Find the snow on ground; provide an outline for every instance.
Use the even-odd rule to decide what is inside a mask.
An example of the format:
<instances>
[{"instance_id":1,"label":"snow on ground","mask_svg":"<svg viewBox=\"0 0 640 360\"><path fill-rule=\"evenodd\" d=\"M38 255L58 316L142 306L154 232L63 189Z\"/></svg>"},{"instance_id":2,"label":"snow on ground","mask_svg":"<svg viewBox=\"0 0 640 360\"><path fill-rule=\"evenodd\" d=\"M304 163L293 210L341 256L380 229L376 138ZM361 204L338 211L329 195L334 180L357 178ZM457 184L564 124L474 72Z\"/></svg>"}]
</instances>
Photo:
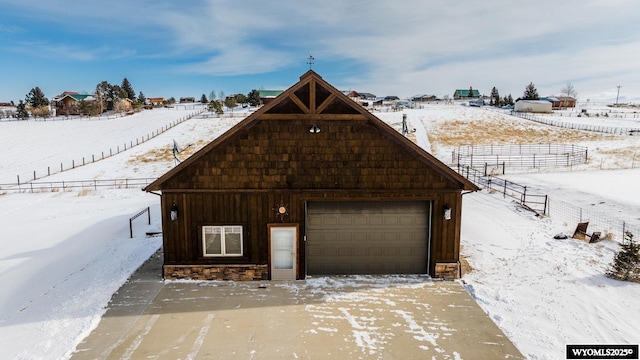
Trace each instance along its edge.
<instances>
[{"instance_id":1,"label":"snow on ground","mask_svg":"<svg viewBox=\"0 0 640 360\"><path fill-rule=\"evenodd\" d=\"M0 189L0 238L4 240L0 255L0 356L9 359L55 359L68 357L75 347L97 324L112 294L140 264L161 246L161 237L145 237L145 231L159 229L158 197L135 189L45 192L37 194L6 192ZM563 359L565 343L640 343L640 325L634 320L640 318L640 285L612 281L603 275L617 248L617 242L607 240L594 245L574 240L555 240L552 235L572 232L576 225L552 219L536 217L500 196L480 192L465 195L461 238L464 255L474 270L463 277L465 287L526 356L532 359ZM192 112L169 109L148 111L120 119L103 120L27 121L0 121L0 183L14 182L17 174L29 174L37 167L58 166L60 162L96 153L143 136ZM588 204L605 202L608 206L604 211L623 209L631 220L640 218L638 194L632 190L640 177L640 170L593 171L604 163L617 164L611 158L621 155L591 148L610 149L640 148L640 137L584 138L581 144L589 147L594 161L575 172L544 173L509 175L566 201ZM214 139L242 119L199 118L195 117L146 142L108 159L40 179L44 181L157 177L175 165L170 150L174 139L183 147L193 143L192 151ZM422 109L375 114L400 131L403 113L408 114L409 128L415 128L417 142L447 163L452 146L433 142L430 134L450 121L459 121L461 130L478 119L513 128L544 130L553 135L549 127L520 120L514 126L508 115L487 109L440 105L432 105ZM129 239L129 218L147 206L151 207L152 224L148 226L144 215L134 221L134 239Z\"/></svg>"}]
</instances>

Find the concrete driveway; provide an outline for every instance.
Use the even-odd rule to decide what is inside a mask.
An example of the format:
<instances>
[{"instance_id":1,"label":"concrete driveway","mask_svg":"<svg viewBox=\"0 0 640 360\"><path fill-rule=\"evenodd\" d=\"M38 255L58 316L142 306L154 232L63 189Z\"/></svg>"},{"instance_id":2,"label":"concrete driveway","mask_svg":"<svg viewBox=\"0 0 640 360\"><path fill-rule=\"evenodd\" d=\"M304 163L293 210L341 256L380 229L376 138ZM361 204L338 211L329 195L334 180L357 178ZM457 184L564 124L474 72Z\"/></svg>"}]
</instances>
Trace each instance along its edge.
<instances>
[{"instance_id":1,"label":"concrete driveway","mask_svg":"<svg viewBox=\"0 0 640 360\"><path fill-rule=\"evenodd\" d=\"M197 282L163 281L160 277L161 255L156 253L114 296L108 310L99 325L77 348L71 359L362 359L524 359L522 355L457 282L442 282L419 276L369 276L325 277L293 282Z\"/></svg>"}]
</instances>

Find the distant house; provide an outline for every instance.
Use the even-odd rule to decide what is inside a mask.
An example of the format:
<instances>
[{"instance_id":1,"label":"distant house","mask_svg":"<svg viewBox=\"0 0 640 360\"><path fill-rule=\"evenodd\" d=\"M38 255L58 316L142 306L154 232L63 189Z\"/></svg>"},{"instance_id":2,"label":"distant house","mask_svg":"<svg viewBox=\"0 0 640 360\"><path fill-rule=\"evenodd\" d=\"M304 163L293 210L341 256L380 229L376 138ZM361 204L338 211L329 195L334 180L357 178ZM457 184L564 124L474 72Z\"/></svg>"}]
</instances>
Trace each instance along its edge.
<instances>
[{"instance_id":1,"label":"distant house","mask_svg":"<svg viewBox=\"0 0 640 360\"><path fill-rule=\"evenodd\" d=\"M453 99L458 100L460 100L472 98L478 98L481 96L478 90L474 89L472 90L473 92L474 93L470 94L469 89L459 89L455 91L453 95Z\"/></svg>"},{"instance_id":2,"label":"distant house","mask_svg":"<svg viewBox=\"0 0 640 360\"><path fill-rule=\"evenodd\" d=\"M181 103L195 103L195 97L181 97L179 101Z\"/></svg>"},{"instance_id":3,"label":"distant house","mask_svg":"<svg viewBox=\"0 0 640 360\"><path fill-rule=\"evenodd\" d=\"M348 97L354 100L356 99L360 99L360 95L357 91L353 91L353 90L351 91L344 91L343 94L344 94Z\"/></svg>"},{"instance_id":4,"label":"distant house","mask_svg":"<svg viewBox=\"0 0 640 360\"><path fill-rule=\"evenodd\" d=\"M146 187L145 191L160 194L164 257L163 274L166 279L186 278L204 280L295 280L317 275L372 274L426 274L436 277L458 277L460 270L460 232L462 217L462 193L469 191L478 191L478 187L375 116L358 105L310 69L290 88Z\"/></svg>"},{"instance_id":5,"label":"distant house","mask_svg":"<svg viewBox=\"0 0 640 360\"><path fill-rule=\"evenodd\" d=\"M376 100L376 95L370 93L360 92L359 94L362 100L372 101Z\"/></svg>"},{"instance_id":6,"label":"distant house","mask_svg":"<svg viewBox=\"0 0 640 360\"><path fill-rule=\"evenodd\" d=\"M164 104L165 100L165 98L163 97L150 97L152 98L147 98L147 103L153 106L161 106Z\"/></svg>"},{"instance_id":7,"label":"distant house","mask_svg":"<svg viewBox=\"0 0 640 360\"><path fill-rule=\"evenodd\" d=\"M385 96L384 101L397 101L401 99L397 96Z\"/></svg>"},{"instance_id":8,"label":"distant house","mask_svg":"<svg viewBox=\"0 0 640 360\"><path fill-rule=\"evenodd\" d=\"M262 105L266 105L268 104L272 101L279 95L284 91L281 90L259 90L260 100Z\"/></svg>"},{"instance_id":9,"label":"distant house","mask_svg":"<svg viewBox=\"0 0 640 360\"><path fill-rule=\"evenodd\" d=\"M66 91L61 94L54 97L51 101L52 106L55 111L55 116L60 116L79 115L79 105L81 101L86 101L95 102L95 98L89 94L80 94L76 92Z\"/></svg>"},{"instance_id":10,"label":"distant house","mask_svg":"<svg viewBox=\"0 0 640 360\"><path fill-rule=\"evenodd\" d=\"M133 109L133 102L132 100L128 98L123 98L125 99L122 99L124 103L125 109L127 111L129 111Z\"/></svg>"},{"instance_id":11,"label":"distant house","mask_svg":"<svg viewBox=\"0 0 640 360\"><path fill-rule=\"evenodd\" d=\"M514 111L518 112L541 113L552 113L552 102L545 100L517 100L515 104Z\"/></svg>"},{"instance_id":12,"label":"distant house","mask_svg":"<svg viewBox=\"0 0 640 360\"><path fill-rule=\"evenodd\" d=\"M553 97L541 98L541 100L546 100L552 103L553 110L554 109L558 109L575 108L576 104L576 99L572 97L564 96L561 96L557 97Z\"/></svg>"},{"instance_id":13,"label":"distant house","mask_svg":"<svg viewBox=\"0 0 640 360\"><path fill-rule=\"evenodd\" d=\"M411 98L411 101L418 102L428 102L440 100L434 95L431 95L425 94L423 95L416 95Z\"/></svg>"}]
</instances>

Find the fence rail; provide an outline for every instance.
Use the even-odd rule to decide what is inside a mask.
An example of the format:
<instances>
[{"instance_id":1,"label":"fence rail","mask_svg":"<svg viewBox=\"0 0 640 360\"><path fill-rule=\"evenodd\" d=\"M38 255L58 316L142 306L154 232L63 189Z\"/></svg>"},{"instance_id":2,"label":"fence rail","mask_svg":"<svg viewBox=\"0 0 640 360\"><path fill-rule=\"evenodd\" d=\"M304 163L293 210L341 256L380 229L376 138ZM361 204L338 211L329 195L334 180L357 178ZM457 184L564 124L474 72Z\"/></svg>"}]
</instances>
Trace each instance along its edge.
<instances>
[{"instance_id":1,"label":"fence rail","mask_svg":"<svg viewBox=\"0 0 640 360\"><path fill-rule=\"evenodd\" d=\"M485 166L485 176L487 167L501 166L503 171L507 166L523 168L538 168L552 166L569 166L586 163L588 151L586 147L572 144L508 144L506 145L473 145L459 146L456 150L452 151L452 163L459 166L466 165L473 167Z\"/></svg>"},{"instance_id":2,"label":"fence rail","mask_svg":"<svg viewBox=\"0 0 640 360\"><path fill-rule=\"evenodd\" d=\"M500 193L505 197L509 197L518 201L520 204L541 215L546 215L548 198L547 195L537 194L533 194L527 191L527 187L498 177L492 175L488 175L470 166L460 166L457 171L480 187L487 189L492 192L496 192Z\"/></svg>"},{"instance_id":3,"label":"fence rail","mask_svg":"<svg viewBox=\"0 0 640 360\"><path fill-rule=\"evenodd\" d=\"M148 223L150 226L151 222L150 207L148 207L134 215L129 219L130 237L131 238L133 238L133 221L137 218L141 216L145 213L147 213Z\"/></svg>"},{"instance_id":4,"label":"fence rail","mask_svg":"<svg viewBox=\"0 0 640 360\"><path fill-rule=\"evenodd\" d=\"M83 190L114 189L118 189L141 188L146 186L157 179L154 178L125 178L121 179L95 180L60 181L48 182L33 181L26 183L18 183L0 184L0 193L13 192L24 192L31 193L64 191Z\"/></svg>"},{"instance_id":5,"label":"fence rail","mask_svg":"<svg viewBox=\"0 0 640 360\"><path fill-rule=\"evenodd\" d=\"M23 174L16 174L17 184L26 184L29 182L44 178L54 174L96 162L105 159L142 144L152 139L178 125L200 114L204 110L200 110L173 121L158 129L138 138L128 141L107 150L109 151L103 151L99 154L93 154L79 158L72 159L68 162L59 164L59 166L48 166L45 170L44 168L33 170L33 173Z\"/></svg>"},{"instance_id":6,"label":"fence rail","mask_svg":"<svg viewBox=\"0 0 640 360\"><path fill-rule=\"evenodd\" d=\"M552 119L546 119L542 117L534 115L530 113L525 113L512 111L511 115L519 117L528 120L548 125L570 129L587 131L618 135L640 136L640 128L633 128L615 127L587 124L582 124L560 121Z\"/></svg>"}]
</instances>

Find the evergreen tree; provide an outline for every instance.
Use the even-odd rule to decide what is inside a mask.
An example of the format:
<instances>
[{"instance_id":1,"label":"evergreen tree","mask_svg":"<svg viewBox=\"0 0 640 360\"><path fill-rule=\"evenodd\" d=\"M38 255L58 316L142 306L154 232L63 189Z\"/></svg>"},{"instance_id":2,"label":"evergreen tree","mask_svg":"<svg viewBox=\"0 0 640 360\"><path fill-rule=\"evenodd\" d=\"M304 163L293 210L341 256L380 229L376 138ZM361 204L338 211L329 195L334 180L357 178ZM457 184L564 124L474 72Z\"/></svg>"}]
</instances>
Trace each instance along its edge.
<instances>
[{"instance_id":1,"label":"evergreen tree","mask_svg":"<svg viewBox=\"0 0 640 360\"><path fill-rule=\"evenodd\" d=\"M525 91L522 98L524 100L539 100L539 96L537 90L532 82L530 82L530 84L526 86Z\"/></svg>"},{"instance_id":2,"label":"evergreen tree","mask_svg":"<svg viewBox=\"0 0 640 360\"><path fill-rule=\"evenodd\" d=\"M251 107L252 106L258 106L260 103L260 94L258 90L254 89L250 91L247 96L247 100Z\"/></svg>"},{"instance_id":3,"label":"evergreen tree","mask_svg":"<svg viewBox=\"0 0 640 360\"><path fill-rule=\"evenodd\" d=\"M507 103L510 105L514 105L514 101L511 94L509 94L507 98Z\"/></svg>"},{"instance_id":4,"label":"evergreen tree","mask_svg":"<svg viewBox=\"0 0 640 360\"><path fill-rule=\"evenodd\" d=\"M139 92L137 99L138 103L143 104L147 103L146 102L146 98L145 95L141 92Z\"/></svg>"},{"instance_id":5,"label":"evergreen tree","mask_svg":"<svg viewBox=\"0 0 640 360\"><path fill-rule=\"evenodd\" d=\"M207 98L205 94L202 94L200 101L200 103L204 104L208 103L208 102Z\"/></svg>"},{"instance_id":6,"label":"evergreen tree","mask_svg":"<svg viewBox=\"0 0 640 360\"><path fill-rule=\"evenodd\" d=\"M114 84L111 88L111 105L110 109L113 110L115 106L115 105L118 101L123 99L128 98L128 95L125 89L124 90L121 86L115 85Z\"/></svg>"},{"instance_id":7,"label":"evergreen tree","mask_svg":"<svg viewBox=\"0 0 640 360\"><path fill-rule=\"evenodd\" d=\"M16 115L18 119L24 120L29 118L29 113L26 108L26 104L22 101L24 100L19 100L19 104L17 106L17 111Z\"/></svg>"},{"instance_id":8,"label":"evergreen tree","mask_svg":"<svg viewBox=\"0 0 640 360\"><path fill-rule=\"evenodd\" d=\"M121 87L126 93L126 98L130 99L131 101L135 101L136 99L135 92L132 86L128 80L127 78L124 78L122 82Z\"/></svg>"},{"instance_id":9,"label":"evergreen tree","mask_svg":"<svg viewBox=\"0 0 640 360\"><path fill-rule=\"evenodd\" d=\"M214 112L214 111L218 114L223 114L224 112L222 108L222 106L220 102L215 100L210 100L209 104L208 105L208 110L212 112Z\"/></svg>"},{"instance_id":10,"label":"evergreen tree","mask_svg":"<svg viewBox=\"0 0 640 360\"><path fill-rule=\"evenodd\" d=\"M232 96L230 96L226 98L225 97L224 104L227 108L232 109L237 106L236 98Z\"/></svg>"},{"instance_id":11,"label":"evergreen tree","mask_svg":"<svg viewBox=\"0 0 640 360\"><path fill-rule=\"evenodd\" d=\"M468 97L471 98L475 97L474 96L474 94L472 86L470 86L469 91Z\"/></svg>"},{"instance_id":12,"label":"evergreen tree","mask_svg":"<svg viewBox=\"0 0 640 360\"><path fill-rule=\"evenodd\" d=\"M78 107L78 111L80 115L88 116L97 115L97 110L96 106L94 106L92 102L85 101L84 99L83 99L79 101Z\"/></svg>"},{"instance_id":13,"label":"evergreen tree","mask_svg":"<svg viewBox=\"0 0 640 360\"><path fill-rule=\"evenodd\" d=\"M114 105L120 100L128 97L127 91L118 85L113 85L105 81L103 81L96 86L96 90L94 96L98 105L99 114L110 110L114 110Z\"/></svg>"},{"instance_id":14,"label":"evergreen tree","mask_svg":"<svg viewBox=\"0 0 640 360\"><path fill-rule=\"evenodd\" d=\"M243 94L236 94L235 97L236 103L242 105L246 104L247 102L247 97Z\"/></svg>"},{"instance_id":15,"label":"evergreen tree","mask_svg":"<svg viewBox=\"0 0 640 360\"><path fill-rule=\"evenodd\" d=\"M40 107L49 105L49 101L39 87L31 88L31 91L26 95L25 100L26 105L30 106L30 107L35 109Z\"/></svg>"},{"instance_id":16,"label":"evergreen tree","mask_svg":"<svg viewBox=\"0 0 640 360\"><path fill-rule=\"evenodd\" d=\"M636 282L640 282L640 244L634 242L632 233L628 231L625 234L625 243L621 245L621 249L616 255L614 259L614 263L611 265L606 274L608 277L619 280Z\"/></svg>"},{"instance_id":17,"label":"evergreen tree","mask_svg":"<svg viewBox=\"0 0 640 360\"><path fill-rule=\"evenodd\" d=\"M499 93L497 88L495 87L493 87L491 91L490 100L490 105L492 105L498 107L501 105L501 102Z\"/></svg>"},{"instance_id":18,"label":"evergreen tree","mask_svg":"<svg viewBox=\"0 0 640 360\"><path fill-rule=\"evenodd\" d=\"M209 99L210 101L212 100L216 100L216 95L215 90L212 90L209 95Z\"/></svg>"}]
</instances>

